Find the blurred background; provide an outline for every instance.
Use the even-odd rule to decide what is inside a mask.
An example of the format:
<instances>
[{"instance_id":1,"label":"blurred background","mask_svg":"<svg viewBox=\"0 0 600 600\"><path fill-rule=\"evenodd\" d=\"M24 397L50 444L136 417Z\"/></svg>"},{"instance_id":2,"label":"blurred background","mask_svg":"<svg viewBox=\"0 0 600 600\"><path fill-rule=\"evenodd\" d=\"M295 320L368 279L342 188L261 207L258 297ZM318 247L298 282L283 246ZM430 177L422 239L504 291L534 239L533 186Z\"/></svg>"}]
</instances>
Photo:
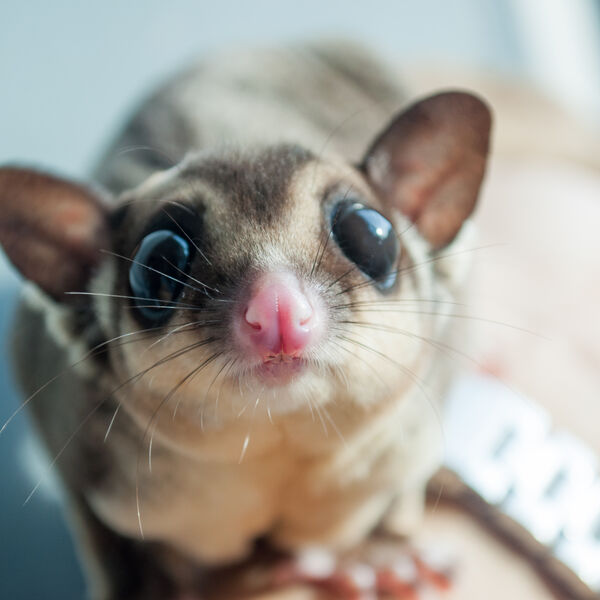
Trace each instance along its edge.
<instances>
[{"instance_id":1,"label":"blurred background","mask_svg":"<svg viewBox=\"0 0 600 600\"><path fill-rule=\"evenodd\" d=\"M113 131L144 93L182 63L222 48L326 36L343 36L367 42L392 60L411 65L440 65L506 75L535 86L583 121L597 124L600 119L600 3L594 0L397 0L307 0L300 2L269 0L238 1L170 0L119 1L31 0L27 1L3 0L0 6L0 164L14 162L42 167L73 177L84 177ZM18 417L0 436L0 597L12 600L42 598L74 599L83 597L83 584L59 510L45 487L23 507L23 502L43 472L28 436L26 419ZM19 279L2 259L0 263L0 338L4 344L19 286ZM9 372L6 345L0 351L0 422L4 422L19 403Z\"/></svg>"}]
</instances>

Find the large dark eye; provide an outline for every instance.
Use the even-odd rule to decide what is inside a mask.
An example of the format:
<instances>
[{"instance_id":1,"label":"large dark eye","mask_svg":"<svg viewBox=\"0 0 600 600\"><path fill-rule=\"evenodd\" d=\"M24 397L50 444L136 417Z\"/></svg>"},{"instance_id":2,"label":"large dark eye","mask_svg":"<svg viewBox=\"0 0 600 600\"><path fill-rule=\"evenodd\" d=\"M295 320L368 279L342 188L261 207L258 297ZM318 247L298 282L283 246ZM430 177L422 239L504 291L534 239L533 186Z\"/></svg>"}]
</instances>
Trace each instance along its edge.
<instances>
[{"instance_id":1,"label":"large dark eye","mask_svg":"<svg viewBox=\"0 0 600 600\"><path fill-rule=\"evenodd\" d=\"M384 216L375 210L353 201L345 201L337 204L332 213L332 232L337 243L346 256L359 267L362 271L376 282L377 287L383 290L391 288L395 282L397 273L396 265L399 249L398 241L392 225Z\"/></svg>"},{"instance_id":2,"label":"large dark eye","mask_svg":"<svg viewBox=\"0 0 600 600\"><path fill-rule=\"evenodd\" d=\"M190 247L187 241L170 230L159 230L149 234L143 239L130 267L129 276L129 281L132 293L136 298L135 303L142 316L155 323L165 321L171 316L173 303L177 300L181 293L190 264Z\"/></svg>"}]
</instances>

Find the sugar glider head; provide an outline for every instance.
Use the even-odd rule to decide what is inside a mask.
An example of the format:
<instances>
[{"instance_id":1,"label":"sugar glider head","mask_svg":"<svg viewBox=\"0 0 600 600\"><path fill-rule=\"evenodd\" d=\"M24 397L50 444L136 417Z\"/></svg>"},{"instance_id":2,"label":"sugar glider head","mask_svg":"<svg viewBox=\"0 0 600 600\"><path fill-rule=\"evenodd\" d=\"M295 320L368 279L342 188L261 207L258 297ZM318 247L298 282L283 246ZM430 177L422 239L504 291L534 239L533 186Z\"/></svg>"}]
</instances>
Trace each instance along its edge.
<instances>
[{"instance_id":1,"label":"sugar glider head","mask_svg":"<svg viewBox=\"0 0 600 600\"><path fill-rule=\"evenodd\" d=\"M421 100L399 114L375 140L366 140L363 163L354 166L293 145L207 151L190 155L174 168L156 173L138 187L114 199L104 198L90 188L32 170L0 168L0 241L13 264L45 293L49 301L81 324L72 333L84 337L92 332L102 374L127 397L125 404L130 409L177 411L181 418L224 420L249 407L256 412L285 413L332 402L367 405L400 395L418 379L435 352L430 342L450 294L451 271L437 269L438 260L455 241L476 203L485 168L491 117L483 101L467 93L447 92Z\"/></svg>"}]
</instances>

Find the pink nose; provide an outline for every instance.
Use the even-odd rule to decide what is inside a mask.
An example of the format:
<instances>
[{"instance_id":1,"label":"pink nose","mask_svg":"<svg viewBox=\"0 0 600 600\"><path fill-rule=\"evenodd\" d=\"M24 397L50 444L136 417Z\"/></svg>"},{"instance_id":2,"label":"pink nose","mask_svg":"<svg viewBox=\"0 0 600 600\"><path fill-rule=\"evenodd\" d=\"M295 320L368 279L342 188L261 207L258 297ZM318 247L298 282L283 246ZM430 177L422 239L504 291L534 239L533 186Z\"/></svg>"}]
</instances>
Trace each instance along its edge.
<instances>
[{"instance_id":1,"label":"pink nose","mask_svg":"<svg viewBox=\"0 0 600 600\"><path fill-rule=\"evenodd\" d=\"M298 279L290 273L267 273L254 283L251 296L243 315L243 322L240 333L250 347L264 359L281 354L293 357L300 355L314 336L319 320L305 293L301 290Z\"/></svg>"}]
</instances>

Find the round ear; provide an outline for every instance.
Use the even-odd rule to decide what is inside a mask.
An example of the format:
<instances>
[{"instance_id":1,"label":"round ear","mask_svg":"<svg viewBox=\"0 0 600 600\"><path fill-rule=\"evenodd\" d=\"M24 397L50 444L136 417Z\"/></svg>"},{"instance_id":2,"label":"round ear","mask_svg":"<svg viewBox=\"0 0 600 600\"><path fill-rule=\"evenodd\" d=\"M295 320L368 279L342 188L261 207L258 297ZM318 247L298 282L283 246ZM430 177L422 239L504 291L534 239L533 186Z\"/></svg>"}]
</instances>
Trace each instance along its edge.
<instances>
[{"instance_id":1,"label":"round ear","mask_svg":"<svg viewBox=\"0 0 600 600\"><path fill-rule=\"evenodd\" d=\"M378 194L410 218L435 249L440 248L451 242L475 207L479 190L484 174L489 145L491 121L490 111L484 102L471 94L458 92L446 92L425 99L414 104L395 118L384 132L378 136L363 159L362 170Z\"/></svg>"},{"instance_id":2,"label":"round ear","mask_svg":"<svg viewBox=\"0 0 600 600\"><path fill-rule=\"evenodd\" d=\"M27 169L13 168L0 168L0 241L8 257L25 278L31 280L56 300L64 302L71 298L65 292L83 290L101 257L99 250L108 247L108 207L96 194L78 184Z\"/></svg>"}]
</instances>

